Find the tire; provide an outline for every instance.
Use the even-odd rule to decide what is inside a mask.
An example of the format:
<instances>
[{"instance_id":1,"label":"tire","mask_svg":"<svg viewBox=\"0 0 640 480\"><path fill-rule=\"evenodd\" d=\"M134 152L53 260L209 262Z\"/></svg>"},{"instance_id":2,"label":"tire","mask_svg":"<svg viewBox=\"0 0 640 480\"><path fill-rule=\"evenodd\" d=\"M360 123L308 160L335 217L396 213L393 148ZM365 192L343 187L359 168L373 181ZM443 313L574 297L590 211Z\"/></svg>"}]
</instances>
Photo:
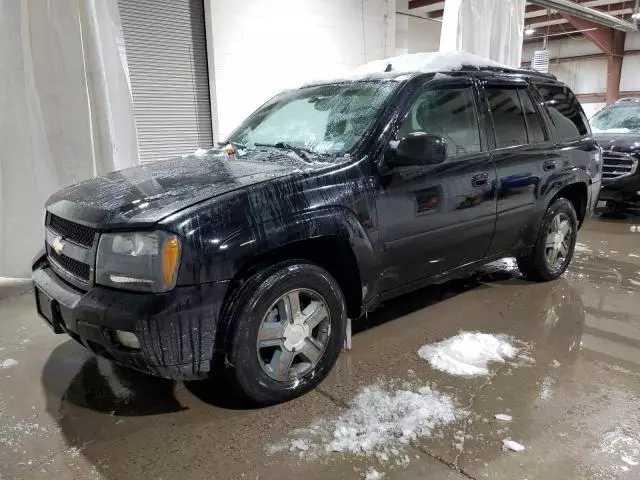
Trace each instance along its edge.
<instances>
[{"instance_id":1,"label":"tire","mask_svg":"<svg viewBox=\"0 0 640 480\"><path fill-rule=\"evenodd\" d=\"M577 237L578 225L577 215L572 203L565 198L557 198L548 208L543 219L536 242L531 253L527 256L517 258L517 263L522 274L529 279L535 281L551 281L562 275L566 270L572 258ZM561 245L547 246L547 242L553 240L549 237L558 226L558 220L562 226L560 233L564 232L565 220L570 229L564 237L563 241L557 240ZM557 258L552 263L554 248L558 248Z\"/></svg>"},{"instance_id":2,"label":"tire","mask_svg":"<svg viewBox=\"0 0 640 480\"><path fill-rule=\"evenodd\" d=\"M338 283L327 271L316 265L303 260L291 260L260 269L241 285L231 307L226 310L231 312L227 354L229 362L233 368L232 376L242 392L257 404L267 405L283 402L294 398L314 388L321 383L334 366L343 346L347 320L345 299ZM299 309L295 305L295 297L299 303ZM290 359L290 368L285 368Z\"/></svg>"}]
</instances>

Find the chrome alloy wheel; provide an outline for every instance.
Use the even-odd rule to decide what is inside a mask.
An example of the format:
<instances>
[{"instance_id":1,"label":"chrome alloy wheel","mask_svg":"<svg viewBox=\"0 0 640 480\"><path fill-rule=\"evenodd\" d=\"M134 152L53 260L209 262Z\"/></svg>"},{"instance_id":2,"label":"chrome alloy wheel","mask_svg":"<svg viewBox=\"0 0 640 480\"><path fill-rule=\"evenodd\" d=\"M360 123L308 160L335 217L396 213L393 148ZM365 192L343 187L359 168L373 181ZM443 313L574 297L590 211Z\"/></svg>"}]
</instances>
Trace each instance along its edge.
<instances>
[{"instance_id":1,"label":"chrome alloy wheel","mask_svg":"<svg viewBox=\"0 0 640 480\"><path fill-rule=\"evenodd\" d=\"M556 271L561 268L569 253L573 233L569 217L566 213L559 213L554 217L549 226L545 243L545 257L547 265L550 270Z\"/></svg>"},{"instance_id":2,"label":"chrome alloy wheel","mask_svg":"<svg viewBox=\"0 0 640 480\"><path fill-rule=\"evenodd\" d=\"M331 333L330 314L324 299L316 292L306 289L296 289L283 294L273 303L264 316L257 334L257 352L261 368L271 378L278 381L286 382L301 376L315 368L324 353Z\"/></svg>"}]
</instances>

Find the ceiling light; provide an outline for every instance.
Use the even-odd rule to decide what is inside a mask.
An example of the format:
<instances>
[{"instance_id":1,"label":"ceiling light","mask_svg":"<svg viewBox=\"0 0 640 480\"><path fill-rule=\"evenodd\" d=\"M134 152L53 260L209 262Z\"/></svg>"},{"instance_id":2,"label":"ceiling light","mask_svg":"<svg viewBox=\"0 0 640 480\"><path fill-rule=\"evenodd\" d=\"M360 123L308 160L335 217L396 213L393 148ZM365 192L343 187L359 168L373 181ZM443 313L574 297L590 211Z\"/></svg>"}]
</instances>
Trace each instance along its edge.
<instances>
[{"instance_id":1,"label":"ceiling light","mask_svg":"<svg viewBox=\"0 0 640 480\"><path fill-rule=\"evenodd\" d=\"M535 33L535 29L534 29L530 27L526 27L524 31L524 34L527 35L531 35Z\"/></svg>"}]
</instances>

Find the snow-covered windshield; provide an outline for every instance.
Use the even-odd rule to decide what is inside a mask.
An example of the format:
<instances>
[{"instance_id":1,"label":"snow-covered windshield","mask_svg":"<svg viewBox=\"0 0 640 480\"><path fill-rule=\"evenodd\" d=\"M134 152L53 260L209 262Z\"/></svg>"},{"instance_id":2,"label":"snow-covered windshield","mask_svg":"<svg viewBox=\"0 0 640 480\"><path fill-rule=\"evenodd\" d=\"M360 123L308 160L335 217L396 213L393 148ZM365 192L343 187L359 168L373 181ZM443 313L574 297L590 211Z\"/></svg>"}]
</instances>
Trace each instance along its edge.
<instances>
[{"instance_id":1,"label":"snow-covered windshield","mask_svg":"<svg viewBox=\"0 0 640 480\"><path fill-rule=\"evenodd\" d=\"M596 114L591 120L592 129L594 133L640 133L640 104L637 105L613 106L605 108Z\"/></svg>"},{"instance_id":2,"label":"snow-covered windshield","mask_svg":"<svg viewBox=\"0 0 640 480\"><path fill-rule=\"evenodd\" d=\"M355 82L347 84L314 86L292 91L285 92L275 97L251 115L227 140L236 146L249 149L273 146L281 148L299 149L311 154L335 156L342 155L350 151L369 130L381 108L398 84L394 82Z\"/></svg>"}]
</instances>

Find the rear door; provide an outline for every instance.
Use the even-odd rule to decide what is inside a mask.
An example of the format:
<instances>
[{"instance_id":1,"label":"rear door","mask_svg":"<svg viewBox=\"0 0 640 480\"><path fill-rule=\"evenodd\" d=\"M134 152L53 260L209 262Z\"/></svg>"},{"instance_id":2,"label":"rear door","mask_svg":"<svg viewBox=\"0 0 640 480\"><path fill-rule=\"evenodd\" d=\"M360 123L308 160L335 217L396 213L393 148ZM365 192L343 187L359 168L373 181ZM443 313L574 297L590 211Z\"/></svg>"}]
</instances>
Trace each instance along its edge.
<instances>
[{"instance_id":1,"label":"rear door","mask_svg":"<svg viewBox=\"0 0 640 480\"><path fill-rule=\"evenodd\" d=\"M558 166L557 160L554 156L554 146L547 128L541 117L540 105L536 105L530 86L524 81L517 81L497 78L483 81L484 102L489 110L491 120L488 124L488 135L492 157L496 167L498 179L497 196L497 218L495 235L487 255L499 254L532 244L535 240L537 233L532 219L537 213L542 186Z\"/></svg>"},{"instance_id":2,"label":"rear door","mask_svg":"<svg viewBox=\"0 0 640 480\"><path fill-rule=\"evenodd\" d=\"M381 290L390 290L482 258L485 254L493 234L496 206L494 193L496 177L479 116L484 114L478 107L477 88L470 78L449 78L429 82L417 91L403 119L397 127L394 143L415 131L439 135L446 140L448 155L442 164L392 168L381 174L377 213L383 230L383 246Z\"/></svg>"},{"instance_id":3,"label":"rear door","mask_svg":"<svg viewBox=\"0 0 640 480\"><path fill-rule=\"evenodd\" d=\"M548 113L547 113L557 133L556 153L558 161L559 171L567 171L576 168L584 170L588 173L594 186L589 190L595 192L590 199L592 203L588 206L589 210L593 209L597 200L602 169L600 148L592 137L589 123L579 102L575 96L567 86L556 83L542 83L535 84Z\"/></svg>"}]
</instances>

